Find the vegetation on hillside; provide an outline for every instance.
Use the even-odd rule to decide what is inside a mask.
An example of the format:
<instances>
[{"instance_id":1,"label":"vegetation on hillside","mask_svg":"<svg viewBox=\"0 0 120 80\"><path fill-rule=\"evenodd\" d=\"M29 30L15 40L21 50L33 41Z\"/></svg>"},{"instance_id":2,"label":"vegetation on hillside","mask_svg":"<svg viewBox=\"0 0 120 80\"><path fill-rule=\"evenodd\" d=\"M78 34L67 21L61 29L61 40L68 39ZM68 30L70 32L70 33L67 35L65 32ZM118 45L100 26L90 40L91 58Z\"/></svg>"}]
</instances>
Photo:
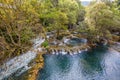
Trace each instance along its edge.
<instances>
[{"instance_id":1,"label":"vegetation on hillside","mask_svg":"<svg viewBox=\"0 0 120 80\"><path fill-rule=\"evenodd\" d=\"M97 40L98 35L99 37L103 37L107 39L112 39L112 33L113 35L115 31L118 31L119 33L120 27L120 22L119 24L120 20L120 10L119 12L117 5L115 3L108 2L104 2L105 1L101 2L97 2L93 4L86 8L86 15L85 20L88 25L88 29L91 37L89 38L94 38L92 39ZM107 4L109 3L109 5Z\"/></svg>"},{"instance_id":2,"label":"vegetation on hillside","mask_svg":"<svg viewBox=\"0 0 120 80\"><path fill-rule=\"evenodd\" d=\"M101 39L104 39L114 41L120 41L120 1L116 0L113 2L109 0L101 0L97 1L97 0L90 3L90 5L86 7L82 6L80 0L0 0L0 56L0 64L5 60L10 58L21 54L26 52L32 45L33 44L31 40L36 37L38 36L42 36L46 39L44 43L42 43L42 46L46 48L47 47L49 46L49 42L46 37L48 37L45 35L49 32L54 32L55 37L54 35L53 39L58 39L56 40L63 38L64 34L62 33L70 33L74 32L81 33L76 36L80 36L84 34L90 43L100 42ZM43 61L42 54L38 54L37 58L35 60L36 65L34 65L32 69L28 72L29 76L25 76L30 80L35 80L36 77L40 67L41 68L44 66Z\"/></svg>"},{"instance_id":3,"label":"vegetation on hillside","mask_svg":"<svg viewBox=\"0 0 120 80\"><path fill-rule=\"evenodd\" d=\"M120 8L120 4L119 0L112 2L109 0L103 0L91 2L91 4L87 7L82 6L80 1L78 0L0 0L0 52L1 56L0 57L0 61L4 60L12 56L15 56L20 54L23 53L30 48L32 44L31 40L35 37L39 35L46 37L46 33L49 32L54 31L55 33L55 38L58 39L61 37L60 33L69 31L69 32L73 31L83 33L87 33L87 38L88 38L90 42L94 42L99 41L101 37L106 39L109 40L115 40L120 41ZM44 43L44 46L48 45L48 43Z\"/></svg>"}]
</instances>

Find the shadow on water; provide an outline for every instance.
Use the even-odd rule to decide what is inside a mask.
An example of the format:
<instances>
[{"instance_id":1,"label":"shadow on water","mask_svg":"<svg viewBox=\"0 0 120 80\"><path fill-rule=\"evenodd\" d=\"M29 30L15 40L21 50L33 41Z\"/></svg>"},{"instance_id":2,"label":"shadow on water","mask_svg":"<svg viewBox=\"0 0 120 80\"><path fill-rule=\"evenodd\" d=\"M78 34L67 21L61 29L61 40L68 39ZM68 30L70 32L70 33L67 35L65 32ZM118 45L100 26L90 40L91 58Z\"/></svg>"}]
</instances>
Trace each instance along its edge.
<instances>
[{"instance_id":1,"label":"shadow on water","mask_svg":"<svg viewBox=\"0 0 120 80\"><path fill-rule=\"evenodd\" d=\"M96 77L98 77L102 75L103 73L102 64L102 60L104 60L104 56L108 49L107 47L103 46L102 47L98 47L94 49L92 49L92 50L85 53L84 52L84 56L81 62L81 66L84 67L82 69L82 73L85 77L86 75L87 80L89 80L90 77L90 80L100 80L95 78Z\"/></svg>"},{"instance_id":2,"label":"shadow on water","mask_svg":"<svg viewBox=\"0 0 120 80\"><path fill-rule=\"evenodd\" d=\"M38 80L108 80L106 79L105 79L103 74L104 74L103 68L104 64L103 61L104 63L104 57L108 50L108 48L104 46L100 47L98 47L94 49L90 50L92 51L85 52L85 51L79 54L71 56L69 55L44 55L45 63L44 69L40 70L40 74L39 75Z\"/></svg>"},{"instance_id":3,"label":"shadow on water","mask_svg":"<svg viewBox=\"0 0 120 80\"><path fill-rule=\"evenodd\" d=\"M41 71L40 69L40 73L41 79L39 80L46 80L44 79L50 80L52 80L48 78L51 77L53 75L57 77L57 75L63 75L60 73L68 73L70 69L70 67L72 64L71 58L70 57L72 56L68 55L63 55L65 56L61 55L44 55L44 59L45 63L46 64L48 65L45 65L43 69Z\"/></svg>"}]
</instances>

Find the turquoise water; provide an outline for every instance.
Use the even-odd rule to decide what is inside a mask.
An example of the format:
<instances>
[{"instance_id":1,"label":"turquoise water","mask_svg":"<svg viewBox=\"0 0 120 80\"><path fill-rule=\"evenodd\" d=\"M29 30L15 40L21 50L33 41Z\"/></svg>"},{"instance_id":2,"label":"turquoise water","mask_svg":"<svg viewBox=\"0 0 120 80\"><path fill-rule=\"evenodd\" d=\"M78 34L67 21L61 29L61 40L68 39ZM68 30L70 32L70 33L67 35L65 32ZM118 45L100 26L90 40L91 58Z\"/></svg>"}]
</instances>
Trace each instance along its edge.
<instances>
[{"instance_id":1,"label":"turquoise water","mask_svg":"<svg viewBox=\"0 0 120 80\"><path fill-rule=\"evenodd\" d=\"M100 47L95 49L94 49L88 52L85 52L85 51L79 54L74 55L70 56L72 55L44 55L45 63L45 65L43 69L39 71L39 73L38 80L120 80L120 53L111 49L109 49L106 47Z\"/></svg>"},{"instance_id":2,"label":"turquoise water","mask_svg":"<svg viewBox=\"0 0 120 80\"><path fill-rule=\"evenodd\" d=\"M104 46L100 47L98 47L89 51L83 51L82 53L71 55L63 55L61 54L57 55L53 55L49 54L43 55L45 64L44 68L40 70L38 76L37 80L120 80L120 53L114 50ZM23 75L28 72L26 72L19 76L15 73L8 78L4 79L5 80L24 80Z\"/></svg>"}]
</instances>

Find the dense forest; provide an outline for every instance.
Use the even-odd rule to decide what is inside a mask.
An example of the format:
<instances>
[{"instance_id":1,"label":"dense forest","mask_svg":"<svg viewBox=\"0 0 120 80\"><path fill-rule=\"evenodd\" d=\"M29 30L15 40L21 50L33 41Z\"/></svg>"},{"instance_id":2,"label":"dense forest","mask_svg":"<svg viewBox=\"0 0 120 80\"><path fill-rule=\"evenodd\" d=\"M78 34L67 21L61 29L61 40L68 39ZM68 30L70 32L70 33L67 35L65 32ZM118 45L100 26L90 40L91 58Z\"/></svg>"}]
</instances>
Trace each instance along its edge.
<instances>
[{"instance_id":1,"label":"dense forest","mask_svg":"<svg viewBox=\"0 0 120 80\"><path fill-rule=\"evenodd\" d=\"M87 38L88 41L91 45L96 43L100 43L102 39L106 40L110 43L115 41L119 42L120 40L120 1L118 0L113 1L109 0L95 0L91 2L88 6L85 6L81 5L81 1L79 0L0 0L0 56L0 62L2 65L2 62L12 57L14 57L24 53L31 48L32 44L33 44L31 40L37 37L37 36L41 36L46 39L46 40L42 46L46 46L49 41L46 36L48 32L54 32L55 35L53 39L60 40L67 34L71 34L75 32L79 33L82 37Z\"/></svg>"},{"instance_id":2,"label":"dense forest","mask_svg":"<svg viewBox=\"0 0 120 80\"><path fill-rule=\"evenodd\" d=\"M79 31L77 32L87 33L87 37L92 41L96 41L98 36L101 37L105 37L106 39L110 39L115 40L113 39L119 40L118 36L120 31L120 25L119 21L120 21L119 1L112 2L108 0L104 0L99 2L91 2L89 6L90 7L84 7L82 6L80 1L78 0L1 0L0 13L0 45L1 59L4 57L9 57L12 55L18 55L30 48L28 47L32 44L30 40L34 37L40 34L40 35L45 36L46 33L52 31L56 31L56 37L57 39L60 35L60 31L64 32L74 30ZM118 35L113 35L116 34Z\"/></svg>"}]
</instances>

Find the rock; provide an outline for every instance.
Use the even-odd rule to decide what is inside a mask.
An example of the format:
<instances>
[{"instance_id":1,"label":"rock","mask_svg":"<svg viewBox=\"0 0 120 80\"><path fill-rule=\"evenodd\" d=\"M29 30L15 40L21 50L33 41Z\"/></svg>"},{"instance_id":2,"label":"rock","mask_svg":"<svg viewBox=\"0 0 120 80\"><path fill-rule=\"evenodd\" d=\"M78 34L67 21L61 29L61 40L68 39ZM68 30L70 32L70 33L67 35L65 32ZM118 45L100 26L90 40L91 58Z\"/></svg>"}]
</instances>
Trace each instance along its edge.
<instances>
[{"instance_id":1,"label":"rock","mask_svg":"<svg viewBox=\"0 0 120 80\"><path fill-rule=\"evenodd\" d=\"M19 69L27 65L35 58L37 54L36 50L38 50L38 46L40 46L43 41L44 43L44 39L42 39L38 37L38 38L33 40L34 44L31 50L30 50L24 54L21 55L13 58L14 59L11 59L2 65L2 68L3 66L5 70L1 72L0 73L0 74L3 73L5 74L0 75L0 80L1 80L6 77L7 77L15 72ZM30 69L28 68L30 67L26 67L27 69L26 70Z\"/></svg>"},{"instance_id":2,"label":"rock","mask_svg":"<svg viewBox=\"0 0 120 80\"><path fill-rule=\"evenodd\" d=\"M112 45L111 46L112 48L120 52L120 43L118 42L116 42Z\"/></svg>"}]
</instances>

